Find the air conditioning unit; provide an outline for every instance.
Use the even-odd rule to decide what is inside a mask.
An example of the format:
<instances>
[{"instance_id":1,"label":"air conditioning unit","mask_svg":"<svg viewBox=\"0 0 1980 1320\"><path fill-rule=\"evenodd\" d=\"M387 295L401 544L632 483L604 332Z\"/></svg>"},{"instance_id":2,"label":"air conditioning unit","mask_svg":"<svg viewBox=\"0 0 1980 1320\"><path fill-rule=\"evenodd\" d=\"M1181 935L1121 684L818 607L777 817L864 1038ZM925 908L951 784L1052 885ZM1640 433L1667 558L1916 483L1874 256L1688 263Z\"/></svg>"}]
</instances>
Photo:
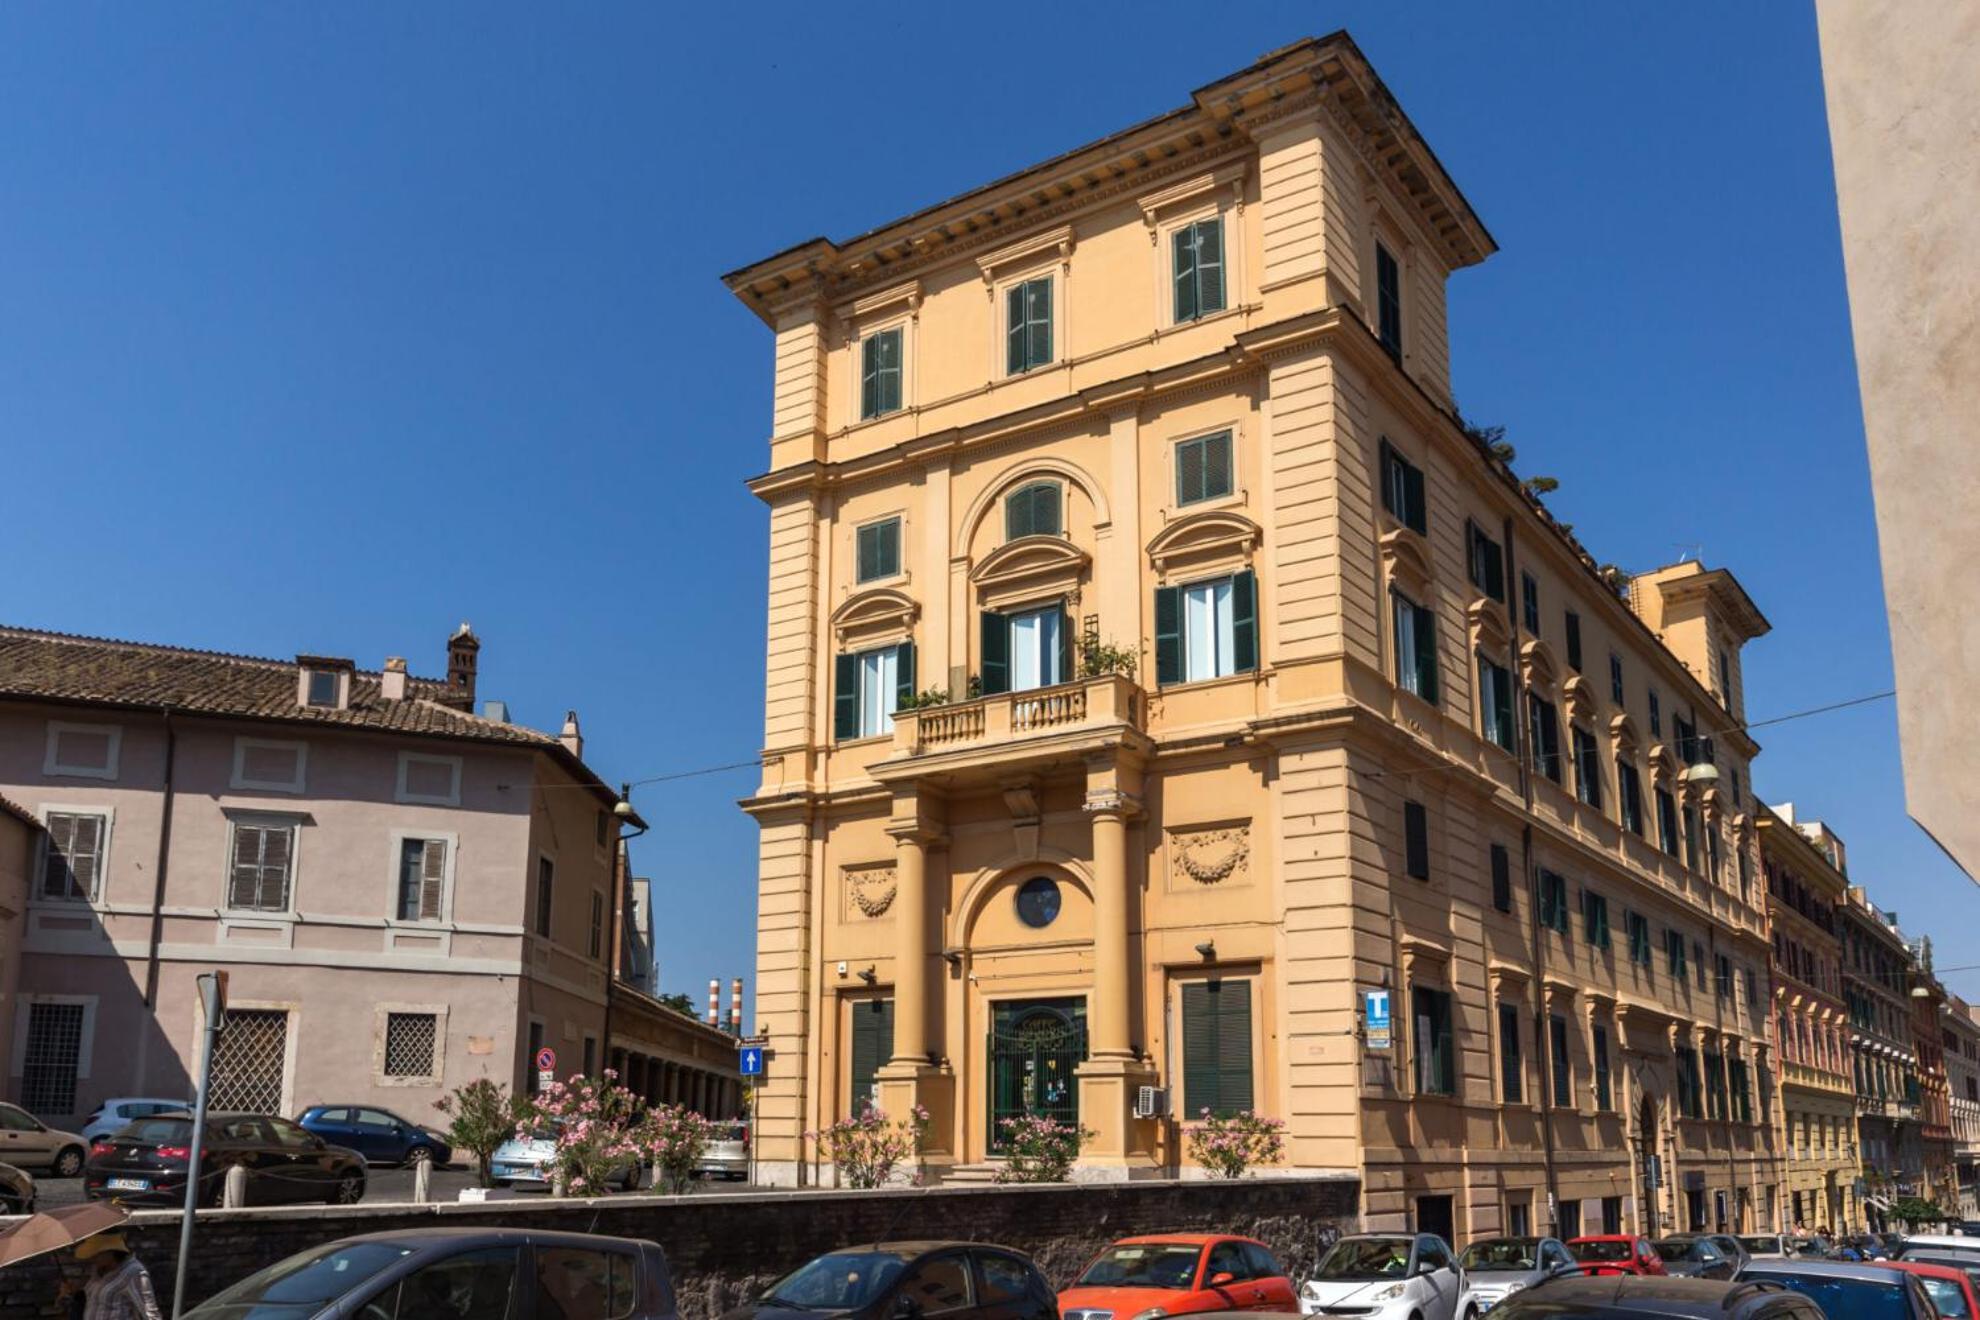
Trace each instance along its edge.
<instances>
[{"instance_id":1,"label":"air conditioning unit","mask_svg":"<svg viewBox=\"0 0 1980 1320\"><path fill-rule=\"evenodd\" d=\"M1142 1086L1138 1088L1134 1110L1134 1118L1145 1119L1160 1117L1166 1114L1168 1106L1168 1098L1165 1089L1151 1086Z\"/></svg>"}]
</instances>

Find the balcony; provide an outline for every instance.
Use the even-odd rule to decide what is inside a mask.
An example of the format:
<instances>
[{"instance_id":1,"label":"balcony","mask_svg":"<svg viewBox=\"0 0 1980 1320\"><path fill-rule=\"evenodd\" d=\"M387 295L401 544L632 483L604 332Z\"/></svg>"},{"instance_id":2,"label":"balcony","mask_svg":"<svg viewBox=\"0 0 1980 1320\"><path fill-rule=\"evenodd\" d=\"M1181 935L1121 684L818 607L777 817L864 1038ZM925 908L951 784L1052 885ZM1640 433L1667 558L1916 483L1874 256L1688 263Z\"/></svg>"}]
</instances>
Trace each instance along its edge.
<instances>
[{"instance_id":1,"label":"balcony","mask_svg":"<svg viewBox=\"0 0 1980 1320\"><path fill-rule=\"evenodd\" d=\"M1145 693L1131 680L1118 675L1102 675L1047 687L898 712L894 718L894 748L870 770L882 782L968 779L977 771L999 774L1015 769L1039 769L1055 762L1077 763L1094 752L1125 749L1147 750Z\"/></svg>"}]
</instances>

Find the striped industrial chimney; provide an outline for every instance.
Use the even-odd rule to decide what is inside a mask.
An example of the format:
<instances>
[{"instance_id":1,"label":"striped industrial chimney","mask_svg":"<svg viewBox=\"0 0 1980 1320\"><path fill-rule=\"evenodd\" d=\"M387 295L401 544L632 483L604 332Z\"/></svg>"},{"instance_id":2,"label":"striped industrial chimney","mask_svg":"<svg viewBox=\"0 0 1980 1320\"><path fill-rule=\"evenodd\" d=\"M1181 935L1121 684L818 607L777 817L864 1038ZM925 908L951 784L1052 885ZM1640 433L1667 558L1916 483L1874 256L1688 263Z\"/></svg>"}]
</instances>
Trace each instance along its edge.
<instances>
[{"instance_id":1,"label":"striped industrial chimney","mask_svg":"<svg viewBox=\"0 0 1980 1320\"><path fill-rule=\"evenodd\" d=\"M719 978L710 978L708 990L707 1024L712 1027L719 1027L720 993L720 983Z\"/></svg>"},{"instance_id":2,"label":"striped industrial chimney","mask_svg":"<svg viewBox=\"0 0 1980 1320\"><path fill-rule=\"evenodd\" d=\"M743 978L737 977L732 980L729 1025L730 1033L739 1037L742 1035L742 1018Z\"/></svg>"}]
</instances>

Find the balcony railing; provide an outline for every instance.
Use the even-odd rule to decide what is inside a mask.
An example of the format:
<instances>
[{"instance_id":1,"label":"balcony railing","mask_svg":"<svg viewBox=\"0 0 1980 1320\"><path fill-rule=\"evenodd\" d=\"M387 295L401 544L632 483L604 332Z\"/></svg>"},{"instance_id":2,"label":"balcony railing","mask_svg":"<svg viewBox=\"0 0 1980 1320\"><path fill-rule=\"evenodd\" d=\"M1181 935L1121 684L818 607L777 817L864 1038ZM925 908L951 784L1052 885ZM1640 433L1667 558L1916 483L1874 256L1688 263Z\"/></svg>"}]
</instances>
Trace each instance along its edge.
<instances>
[{"instance_id":1,"label":"balcony railing","mask_svg":"<svg viewBox=\"0 0 1980 1320\"><path fill-rule=\"evenodd\" d=\"M1125 676L1103 675L1048 687L976 698L951 704L898 712L894 722L894 759L973 750L1069 733L1117 727L1141 730L1145 704L1140 688Z\"/></svg>"}]
</instances>

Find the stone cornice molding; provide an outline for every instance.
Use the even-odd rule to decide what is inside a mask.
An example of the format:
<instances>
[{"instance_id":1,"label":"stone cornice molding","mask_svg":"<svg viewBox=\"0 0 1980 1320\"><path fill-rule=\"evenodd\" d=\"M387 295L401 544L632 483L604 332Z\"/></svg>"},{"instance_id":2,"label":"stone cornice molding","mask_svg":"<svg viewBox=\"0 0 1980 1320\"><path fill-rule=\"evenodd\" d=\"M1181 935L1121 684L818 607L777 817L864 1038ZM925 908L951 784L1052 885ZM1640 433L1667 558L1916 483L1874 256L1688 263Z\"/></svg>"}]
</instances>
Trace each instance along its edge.
<instances>
[{"instance_id":1,"label":"stone cornice molding","mask_svg":"<svg viewBox=\"0 0 1980 1320\"><path fill-rule=\"evenodd\" d=\"M1248 172L1249 160L1248 154L1139 197L1136 202L1142 213L1151 244L1158 241L1159 217L1162 212L1186 202L1192 202L1214 194L1226 186L1230 186L1234 208L1241 214L1243 209L1243 183Z\"/></svg>"},{"instance_id":2,"label":"stone cornice molding","mask_svg":"<svg viewBox=\"0 0 1980 1320\"><path fill-rule=\"evenodd\" d=\"M855 300L848 309L847 320L856 322L904 302L912 315L917 315L924 295L920 279L910 279Z\"/></svg>"},{"instance_id":3,"label":"stone cornice molding","mask_svg":"<svg viewBox=\"0 0 1980 1320\"><path fill-rule=\"evenodd\" d=\"M1243 515L1229 510L1211 510L1185 516L1167 525L1147 543L1146 553L1159 574L1166 576L1171 566L1180 562L1233 557L1247 561L1262 539L1262 528Z\"/></svg>"},{"instance_id":4,"label":"stone cornice molding","mask_svg":"<svg viewBox=\"0 0 1980 1320\"><path fill-rule=\"evenodd\" d=\"M1619 711L1609 720L1609 730L1611 738L1620 748L1633 752L1642 745L1636 724L1627 711Z\"/></svg>"},{"instance_id":5,"label":"stone cornice molding","mask_svg":"<svg viewBox=\"0 0 1980 1320\"><path fill-rule=\"evenodd\" d=\"M1518 658L1521 678L1526 685L1540 690L1543 696L1552 698L1559 673L1559 669L1549 645L1539 637L1528 639L1520 645Z\"/></svg>"},{"instance_id":6,"label":"stone cornice molding","mask_svg":"<svg viewBox=\"0 0 1980 1320\"><path fill-rule=\"evenodd\" d=\"M844 647L856 636L872 634L876 640L895 635L905 636L910 632L920 612L918 601L893 588L876 588L856 594L841 605L831 614L830 625L840 646Z\"/></svg>"},{"instance_id":7,"label":"stone cornice molding","mask_svg":"<svg viewBox=\"0 0 1980 1320\"><path fill-rule=\"evenodd\" d=\"M1118 789L1091 790L1086 796L1082 804L1082 810L1090 816L1099 817L1107 816L1127 820L1140 816L1143 812L1143 804L1140 796Z\"/></svg>"},{"instance_id":8,"label":"stone cornice molding","mask_svg":"<svg viewBox=\"0 0 1980 1320\"><path fill-rule=\"evenodd\" d=\"M1062 270L1069 268L1076 241L1072 227L1068 223L1035 233L1004 247L978 257L976 263L987 289L993 288L998 270L1052 253L1056 255Z\"/></svg>"},{"instance_id":9,"label":"stone cornice molding","mask_svg":"<svg viewBox=\"0 0 1980 1320\"><path fill-rule=\"evenodd\" d=\"M1591 722L1598 709L1598 705L1593 687L1583 675L1576 673L1568 676L1560 686L1567 709L1568 722L1573 723Z\"/></svg>"},{"instance_id":10,"label":"stone cornice molding","mask_svg":"<svg viewBox=\"0 0 1980 1320\"><path fill-rule=\"evenodd\" d=\"M970 570L968 577L979 603L990 606L1028 596L1076 593L1091 563L1091 555L1061 536L1035 535L1009 541L989 553Z\"/></svg>"}]
</instances>

